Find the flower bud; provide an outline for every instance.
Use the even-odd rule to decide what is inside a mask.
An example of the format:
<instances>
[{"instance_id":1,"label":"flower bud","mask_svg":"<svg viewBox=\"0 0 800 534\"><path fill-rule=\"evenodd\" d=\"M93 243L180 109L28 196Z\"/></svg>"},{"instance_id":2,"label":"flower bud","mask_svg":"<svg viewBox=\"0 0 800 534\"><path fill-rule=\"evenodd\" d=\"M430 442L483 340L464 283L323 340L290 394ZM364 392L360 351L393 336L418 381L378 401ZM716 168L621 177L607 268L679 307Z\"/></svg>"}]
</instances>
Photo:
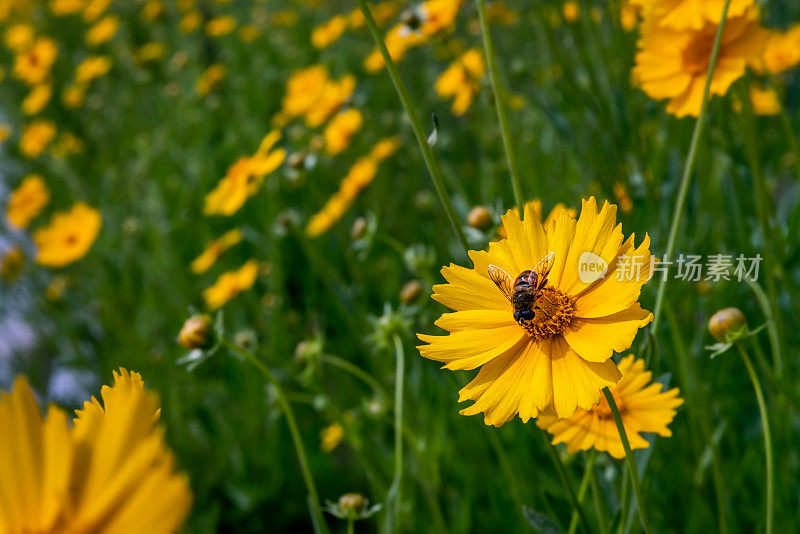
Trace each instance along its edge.
<instances>
[{"instance_id":1,"label":"flower bud","mask_svg":"<svg viewBox=\"0 0 800 534\"><path fill-rule=\"evenodd\" d=\"M708 325L709 332L717 341L724 342L730 342L734 341L747 331L747 325L745 317L739 309L735 308L726 308L715 313L710 319Z\"/></svg>"},{"instance_id":2,"label":"flower bud","mask_svg":"<svg viewBox=\"0 0 800 534\"><path fill-rule=\"evenodd\" d=\"M342 511L349 512L353 511L354 515L359 515L364 509L366 505L366 500L361 494L355 493L346 493L339 498L338 504Z\"/></svg>"},{"instance_id":3,"label":"flower bud","mask_svg":"<svg viewBox=\"0 0 800 534\"><path fill-rule=\"evenodd\" d=\"M492 221L492 216L489 210L483 206L475 206L469 213L467 219L467 223L472 227L478 230L484 230L488 228Z\"/></svg>"},{"instance_id":4,"label":"flower bud","mask_svg":"<svg viewBox=\"0 0 800 534\"><path fill-rule=\"evenodd\" d=\"M183 346L190 349L209 349L213 344L213 322L211 316L204 314L192 316L185 321L178 336L178 342Z\"/></svg>"},{"instance_id":5,"label":"flower bud","mask_svg":"<svg viewBox=\"0 0 800 534\"><path fill-rule=\"evenodd\" d=\"M416 301L422 293L423 289L421 283L417 280L412 280L404 284L400 292L400 299L402 303L409 305Z\"/></svg>"},{"instance_id":6,"label":"flower bud","mask_svg":"<svg viewBox=\"0 0 800 534\"><path fill-rule=\"evenodd\" d=\"M351 229L351 240L355 241L365 236L367 231L368 224L366 218L360 217L355 220Z\"/></svg>"}]
</instances>

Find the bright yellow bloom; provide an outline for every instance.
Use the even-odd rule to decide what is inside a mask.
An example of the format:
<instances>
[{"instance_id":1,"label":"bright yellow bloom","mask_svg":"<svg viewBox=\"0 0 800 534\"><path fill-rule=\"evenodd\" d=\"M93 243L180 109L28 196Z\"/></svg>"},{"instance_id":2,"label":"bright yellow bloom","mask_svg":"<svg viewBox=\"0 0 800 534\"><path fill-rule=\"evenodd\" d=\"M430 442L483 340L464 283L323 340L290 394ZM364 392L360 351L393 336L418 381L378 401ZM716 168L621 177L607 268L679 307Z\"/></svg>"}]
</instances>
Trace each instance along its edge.
<instances>
[{"instance_id":1,"label":"bright yellow bloom","mask_svg":"<svg viewBox=\"0 0 800 534\"><path fill-rule=\"evenodd\" d=\"M662 392L662 384L651 383L652 373L645 370L644 361L629 355L621 360L618 365L622 377L616 385L609 388L619 411L631 448L636 449L648 448L649 444L640 433L657 433L665 438L673 435L667 426L674 419L676 408L683 403L677 388ZM560 420L551 408L542 413L537 420L537 425L553 435L552 444L565 443L570 453L593 448L599 451L604 451L616 458L623 458L625 453L607 400L602 396L599 402L588 409L578 409L572 417Z\"/></svg>"},{"instance_id":2,"label":"bright yellow bloom","mask_svg":"<svg viewBox=\"0 0 800 534\"><path fill-rule=\"evenodd\" d=\"M167 52L167 49L163 42L149 42L139 48L134 55L134 59L136 63L141 64L160 60L164 58Z\"/></svg>"},{"instance_id":3,"label":"bright yellow bloom","mask_svg":"<svg viewBox=\"0 0 800 534\"><path fill-rule=\"evenodd\" d=\"M343 34L347 27L348 21L346 17L342 15L336 15L327 21L317 26L312 30L311 41L314 47L318 49L324 49L334 42Z\"/></svg>"},{"instance_id":4,"label":"bright yellow bloom","mask_svg":"<svg viewBox=\"0 0 800 534\"><path fill-rule=\"evenodd\" d=\"M0 279L9 282L14 281L20 274L24 265L24 255L20 247L16 246L5 251L2 258L0 261Z\"/></svg>"},{"instance_id":5,"label":"bright yellow bloom","mask_svg":"<svg viewBox=\"0 0 800 534\"><path fill-rule=\"evenodd\" d=\"M222 306L241 292L250 289L255 282L258 274L258 262L254 260L250 260L237 270L226 272L219 277L215 284L207 289L203 293L203 297L209 310L215 310Z\"/></svg>"},{"instance_id":6,"label":"bright yellow bloom","mask_svg":"<svg viewBox=\"0 0 800 534\"><path fill-rule=\"evenodd\" d=\"M87 44L91 46L97 46L111 40L117 32L119 25L119 19L115 16L111 15L107 15L95 24L87 31L85 39Z\"/></svg>"},{"instance_id":7,"label":"bright yellow bloom","mask_svg":"<svg viewBox=\"0 0 800 534\"><path fill-rule=\"evenodd\" d=\"M226 67L218 62L207 67L196 82L196 91L201 96L206 96L216 89L216 88L224 78L226 73Z\"/></svg>"},{"instance_id":8,"label":"bright yellow bloom","mask_svg":"<svg viewBox=\"0 0 800 534\"><path fill-rule=\"evenodd\" d=\"M669 98L668 112L678 117L699 115L707 72L717 28L715 23L707 23L699 29L675 30L662 26L659 19L649 16L642 23L642 33L633 74L634 81L653 99ZM760 58L768 35L757 20L757 10L748 10L744 15L727 20L721 42L718 60L710 86L710 95L724 95L732 83L743 75L747 66L755 64Z\"/></svg>"},{"instance_id":9,"label":"bright yellow bloom","mask_svg":"<svg viewBox=\"0 0 800 534\"><path fill-rule=\"evenodd\" d=\"M580 14L580 7L575 1L569 0L563 4L562 9L562 13L566 22L569 23L574 23L579 18Z\"/></svg>"},{"instance_id":10,"label":"bright yellow bloom","mask_svg":"<svg viewBox=\"0 0 800 534\"><path fill-rule=\"evenodd\" d=\"M29 48L34 41L35 36L33 27L27 24L18 23L8 27L4 34L4 42L6 47L13 52L20 53Z\"/></svg>"},{"instance_id":11,"label":"bright yellow bloom","mask_svg":"<svg viewBox=\"0 0 800 534\"><path fill-rule=\"evenodd\" d=\"M52 14L56 16L65 16L79 13L84 7L84 0L50 0L49 4L49 8Z\"/></svg>"},{"instance_id":12,"label":"bright yellow bloom","mask_svg":"<svg viewBox=\"0 0 800 534\"><path fill-rule=\"evenodd\" d=\"M452 107L453 114L462 115L469 107L480 88L479 83L485 72L485 66L482 54L479 50L474 48L467 51L453 62L436 80L435 87L438 94L442 97L454 97Z\"/></svg>"},{"instance_id":13,"label":"bright yellow bloom","mask_svg":"<svg viewBox=\"0 0 800 534\"><path fill-rule=\"evenodd\" d=\"M293 72L286 83L286 93L282 101L282 111L290 117L294 117L302 115L308 111L318 99L324 85L328 80L327 70L321 65L314 65L309 67Z\"/></svg>"},{"instance_id":14,"label":"bright yellow bloom","mask_svg":"<svg viewBox=\"0 0 800 534\"><path fill-rule=\"evenodd\" d=\"M50 100L52 93L52 86L48 83L42 83L32 88L29 94L23 101L21 105L22 112L27 115L34 115L40 113Z\"/></svg>"},{"instance_id":15,"label":"bright yellow bloom","mask_svg":"<svg viewBox=\"0 0 800 534\"><path fill-rule=\"evenodd\" d=\"M775 115L779 113L782 107L776 91L770 88L754 87L749 91L753 112L759 115Z\"/></svg>"},{"instance_id":16,"label":"bright yellow bloom","mask_svg":"<svg viewBox=\"0 0 800 534\"><path fill-rule=\"evenodd\" d=\"M40 175L36 174L32 174L25 177L11 194L6 209L6 217L10 226L17 228L27 228L31 220L39 214L49 201L50 197L49 191L44 181Z\"/></svg>"},{"instance_id":17,"label":"bright yellow bloom","mask_svg":"<svg viewBox=\"0 0 800 534\"><path fill-rule=\"evenodd\" d=\"M794 26L785 32L777 31L771 31L764 50L762 60L756 66L757 70L769 72L775 74L780 73L795 67L800 64L800 24Z\"/></svg>"},{"instance_id":18,"label":"bright yellow bloom","mask_svg":"<svg viewBox=\"0 0 800 534\"><path fill-rule=\"evenodd\" d=\"M330 80L324 84L318 97L311 108L305 113L305 121L308 126L313 128L319 126L341 107L345 103L349 100L355 88L356 83L354 76L348 74L344 76L338 81Z\"/></svg>"},{"instance_id":19,"label":"bright yellow bloom","mask_svg":"<svg viewBox=\"0 0 800 534\"><path fill-rule=\"evenodd\" d=\"M565 210L570 218L575 218L577 214L577 210L573 208L569 208L563 203L556 203L543 221L542 226L547 229L553 221L557 220L562 210ZM535 199L527 203L527 205L541 221L543 218L543 208L541 200ZM503 223L498 229L498 235L503 239L508 239L508 233Z\"/></svg>"},{"instance_id":20,"label":"bright yellow bloom","mask_svg":"<svg viewBox=\"0 0 800 534\"><path fill-rule=\"evenodd\" d=\"M225 15L211 19L206 23L205 30L206 34L212 37L220 37L229 34L236 28L237 22L235 18L229 15Z\"/></svg>"},{"instance_id":21,"label":"bright yellow bloom","mask_svg":"<svg viewBox=\"0 0 800 534\"><path fill-rule=\"evenodd\" d=\"M321 443L320 447L323 452L330 453L340 444L344 436L344 430L340 423L333 423L321 431L320 434Z\"/></svg>"},{"instance_id":22,"label":"bright yellow bloom","mask_svg":"<svg viewBox=\"0 0 800 534\"><path fill-rule=\"evenodd\" d=\"M84 10L83 15L84 20L89 23L94 21L104 13L111 3L111 0L89 0Z\"/></svg>"},{"instance_id":23,"label":"bright yellow bloom","mask_svg":"<svg viewBox=\"0 0 800 534\"><path fill-rule=\"evenodd\" d=\"M40 37L26 50L20 53L15 57L14 70L14 76L19 79L30 85L35 85L43 82L50 72L52 65L57 57L58 51L56 43L51 39L44 37Z\"/></svg>"},{"instance_id":24,"label":"bright yellow bloom","mask_svg":"<svg viewBox=\"0 0 800 534\"><path fill-rule=\"evenodd\" d=\"M25 377L18 377L11 392L0 393L0 425L5 430L0 436L0 531L11 534L61 532L148 532L154 534L167 534L177 531L191 507L191 494L186 476L175 472L173 455L164 442L163 429L158 423L160 410L158 397L145 389L140 375L122 369L114 373L114 386L102 388L103 405L94 397L79 410L72 426L63 410L51 405L44 419Z\"/></svg>"},{"instance_id":25,"label":"bright yellow bloom","mask_svg":"<svg viewBox=\"0 0 800 534\"><path fill-rule=\"evenodd\" d=\"M330 121L324 130L323 135L325 142L325 149L328 155L335 155L343 151L349 145L353 135L361 128L363 120L362 112L356 108L349 108L349 109L334 116Z\"/></svg>"},{"instance_id":26,"label":"bright yellow bloom","mask_svg":"<svg viewBox=\"0 0 800 534\"><path fill-rule=\"evenodd\" d=\"M101 226L101 216L99 211L81 202L77 202L70 211L56 213L46 227L36 230L33 235L33 239L38 248L37 263L51 267L61 267L71 263L83 257L88 251L96 238Z\"/></svg>"},{"instance_id":27,"label":"bright yellow bloom","mask_svg":"<svg viewBox=\"0 0 800 534\"><path fill-rule=\"evenodd\" d=\"M639 329L652 320L652 315L638 304L641 287L650 278L651 262L648 236L635 248L633 235L625 241L621 228L616 222L616 206L606 203L598 210L595 199L584 200L578 221L563 210L544 228L532 204L526 205L524 219L513 209L501 217L509 238L490 243L488 251L470 251L473 268L451 265L441 270L448 284L435 285L433 299L456 311L442 316L435 324L451 333L445 336L417 335L426 344L418 347L422 356L445 363L444 368L454 370L480 369L477 375L460 393L459 401L471 400L475 403L460 412L464 415L483 413L485 424L500 426L518 414L524 422L552 406L560 417L571 417L578 408L588 409L600 399L602 387L615 385L621 375L611 358L612 354L629 348ZM520 308L533 317L515 319L512 304L490 277L489 266L493 265L505 271L512 280L524 271L532 269L552 251L554 255L547 282L531 306Z\"/></svg>"},{"instance_id":28,"label":"bright yellow bloom","mask_svg":"<svg viewBox=\"0 0 800 534\"><path fill-rule=\"evenodd\" d=\"M625 31L630 31L634 29L638 23L640 18L641 8L635 5L633 1L629 0L622 3L620 7L620 24Z\"/></svg>"},{"instance_id":29,"label":"bright yellow bloom","mask_svg":"<svg viewBox=\"0 0 800 534\"><path fill-rule=\"evenodd\" d=\"M56 134L56 127L52 122L44 120L35 120L24 128L22 134L20 141L20 151L27 157L32 159L37 157L45 150Z\"/></svg>"},{"instance_id":30,"label":"bright yellow bloom","mask_svg":"<svg viewBox=\"0 0 800 534\"><path fill-rule=\"evenodd\" d=\"M709 24L716 26L720 22L725 0L631 0L631 4L636 6L648 12L658 20L660 25L677 30L700 30ZM754 4L754 0L730 0L727 15L727 19L743 16Z\"/></svg>"},{"instance_id":31,"label":"bright yellow bloom","mask_svg":"<svg viewBox=\"0 0 800 534\"><path fill-rule=\"evenodd\" d=\"M616 181L613 186L614 194L621 209L623 213L628 214L632 212L633 208L633 203L624 184L620 181Z\"/></svg>"},{"instance_id":32,"label":"bright yellow bloom","mask_svg":"<svg viewBox=\"0 0 800 534\"><path fill-rule=\"evenodd\" d=\"M224 234L219 238L209 243L201 254L191 263L190 267L193 273L199 274L208 270L219 258L228 249L242 241L243 237L242 232L238 229L234 229Z\"/></svg>"},{"instance_id":33,"label":"bright yellow bloom","mask_svg":"<svg viewBox=\"0 0 800 534\"><path fill-rule=\"evenodd\" d=\"M75 80L77 84L86 84L105 75L112 67L112 60L106 56L88 56L76 67L75 74Z\"/></svg>"},{"instance_id":34,"label":"bright yellow bloom","mask_svg":"<svg viewBox=\"0 0 800 534\"><path fill-rule=\"evenodd\" d=\"M185 34L191 33L197 29L202 21L202 16L199 12L195 11L191 11L183 16L179 22L178 26L180 31Z\"/></svg>"}]
</instances>

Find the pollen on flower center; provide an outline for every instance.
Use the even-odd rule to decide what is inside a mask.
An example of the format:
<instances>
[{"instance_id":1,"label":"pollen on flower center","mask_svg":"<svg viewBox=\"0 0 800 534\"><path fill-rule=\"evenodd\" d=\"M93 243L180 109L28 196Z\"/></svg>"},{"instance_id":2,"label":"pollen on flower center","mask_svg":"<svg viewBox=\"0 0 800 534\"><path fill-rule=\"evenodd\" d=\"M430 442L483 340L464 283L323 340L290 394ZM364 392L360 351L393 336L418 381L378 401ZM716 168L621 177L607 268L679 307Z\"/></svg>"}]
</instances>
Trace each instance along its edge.
<instances>
[{"instance_id":1,"label":"pollen on flower center","mask_svg":"<svg viewBox=\"0 0 800 534\"><path fill-rule=\"evenodd\" d=\"M574 314L573 304L567 295L552 287L548 286L542 289L536 298L534 309L534 319L519 322L528 334L537 340L541 340L561 334L571 322Z\"/></svg>"},{"instance_id":2,"label":"pollen on flower center","mask_svg":"<svg viewBox=\"0 0 800 534\"><path fill-rule=\"evenodd\" d=\"M702 33L693 37L682 52L682 59L685 70L692 75L699 75L707 72L713 48L715 34Z\"/></svg>"},{"instance_id":3,"label":"pollen on flower center","mask_svg":"<svg viewBox=\"0 0 800 534\"><path fill-rule=\"evenodd\" d=\"M613 418L612 412L609 404L604 395L600 397L600 401L591 408L592 412L599 418L604 420L608 420ZM620 413L620 415L624 413L624 401L619 396L612 392L612 396L617 407Z\"/></svg>"}]
</instances>

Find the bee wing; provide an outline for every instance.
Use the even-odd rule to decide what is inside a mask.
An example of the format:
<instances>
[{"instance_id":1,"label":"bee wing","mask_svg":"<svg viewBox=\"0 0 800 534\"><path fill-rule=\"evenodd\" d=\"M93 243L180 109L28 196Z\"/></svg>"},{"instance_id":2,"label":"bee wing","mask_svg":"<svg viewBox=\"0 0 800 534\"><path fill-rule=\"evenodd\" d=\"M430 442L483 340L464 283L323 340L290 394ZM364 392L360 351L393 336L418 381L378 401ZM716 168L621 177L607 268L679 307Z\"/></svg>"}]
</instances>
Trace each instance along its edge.
<instances>
[{"instance_id":1,"label":"bee wing","mask_svg":"<svg viewBox=\"0 0 800 534\"><path fill-rule=\"evenodd\" d=\"M547 281L547 277L553 266L555 257L555 252L550 252L545 257L540 260L532 271L537 274L537 290L543 288Z\"/></svg>"},{"instance_id":2,"label":"bee wing","mask_svg":"<svg viewBox=\"0 0 800 534\"><path fill-rule=\"evenodd\" d=\"M512 297L514 284L514 281L509 274L499 267L492 265L488 265L488 272L489 276L509 301L512 301Z\"/></svg>"}]
</instances>

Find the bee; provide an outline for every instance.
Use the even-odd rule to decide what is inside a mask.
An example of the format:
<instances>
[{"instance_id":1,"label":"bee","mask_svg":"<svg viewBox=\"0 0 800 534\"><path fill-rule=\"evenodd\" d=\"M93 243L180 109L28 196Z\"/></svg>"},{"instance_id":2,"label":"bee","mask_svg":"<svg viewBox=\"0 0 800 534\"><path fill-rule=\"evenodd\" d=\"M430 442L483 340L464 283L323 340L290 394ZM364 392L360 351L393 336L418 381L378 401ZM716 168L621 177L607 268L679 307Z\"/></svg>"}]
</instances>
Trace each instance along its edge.
<instances>
[{"instance_id":1,"label":"bee","mask_svg":"<svg viewBox=\"0 0 800 534\"><path fill-rule=\"evenodd\" d=\"M532 270L526 270L519 274L515 281L507 272L495 265L488 265L488 275L508 300L512 303L514 319L523 327L530 324L535 318L536 301L541 291L546 285L548 276L554 263L555 253L551 252L538 262Z\"/></svg>"}]
</instances>

